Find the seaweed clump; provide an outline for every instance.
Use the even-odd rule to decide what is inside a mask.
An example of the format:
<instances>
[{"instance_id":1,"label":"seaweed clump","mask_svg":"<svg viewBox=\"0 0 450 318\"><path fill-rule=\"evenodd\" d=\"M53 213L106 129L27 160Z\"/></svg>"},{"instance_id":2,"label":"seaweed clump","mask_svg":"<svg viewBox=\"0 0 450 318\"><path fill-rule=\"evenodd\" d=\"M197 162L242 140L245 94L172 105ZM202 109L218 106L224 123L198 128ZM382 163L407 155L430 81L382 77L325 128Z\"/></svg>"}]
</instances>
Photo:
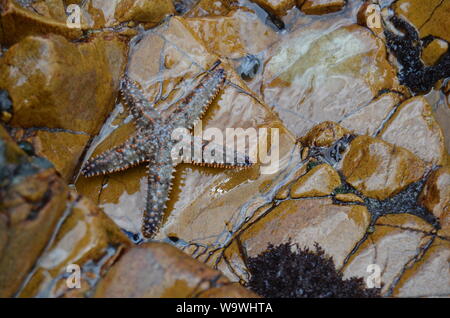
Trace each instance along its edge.
<instances>
[{"instance_id":1,"label":"seaweed clump","mask_svg":"<svg viewBox=\"0 0 450 318\"><path fill-rule=\"evenodd\" d=\"M256 257L248 259L248 267L251 274L251 278L248 284L249 288L263 297L274 298L367 298L380 297L380 289L375 288L371 289L366 288L362 278L351 278L344 281L342 273L338 272L335 267L331 257L325 255L324 251L316 243L314 252L307 248L303 249L299 248L294 253L291 249L292 244L289 242L280 245L276 247L269 245L268 249Z\"/></svg>"}]
</instances>

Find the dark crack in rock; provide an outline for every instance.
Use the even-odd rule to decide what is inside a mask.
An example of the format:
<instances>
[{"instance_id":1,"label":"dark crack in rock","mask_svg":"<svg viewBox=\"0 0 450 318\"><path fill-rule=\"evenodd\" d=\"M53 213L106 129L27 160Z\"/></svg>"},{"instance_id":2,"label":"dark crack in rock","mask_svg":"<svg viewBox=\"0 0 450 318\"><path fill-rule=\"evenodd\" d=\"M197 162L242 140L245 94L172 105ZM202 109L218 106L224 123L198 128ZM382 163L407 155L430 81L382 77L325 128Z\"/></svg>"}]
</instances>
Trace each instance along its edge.
<instances>
[{"instance_id":1,"label":"dark crack in rock","mask_svg":"<svg viewBox=\"0 0 450 318\"><path fill-rule=\"evenodd\" d=\"M13 110L13 105L9 95L7 91L5 90L0 90L0 120L6 122L7 122L11 119Z\"/></svg>"},{"instance_id":2,"label":"dark crack in rock","mask_svg":"<svg viewBox=\"0 0 450 318\"><path fill-rule=\"evenodd\" d=\"M249 81L253 79L256 75L257 74L259 69L260 69L261 63L259 59L255 56L249 54L240 59L239 63L240 63L237 69L237 72L244 80Z\"/></svg>"},{"instance_id":3,"label":"dark crack in rock","mask_svg":"<svg viewBox=\"0 0 450 318\"><path fill-rule=\"evenodd\" d=\"M319 161L324 163L328 163L329 165L334 166L342 160L342 154L344 153L348 146L355 137L356 136L348 134L343 137L334 143L329 147L313 147L310 151L308 156L314 158Z\"/></svg>"}]
</instances>

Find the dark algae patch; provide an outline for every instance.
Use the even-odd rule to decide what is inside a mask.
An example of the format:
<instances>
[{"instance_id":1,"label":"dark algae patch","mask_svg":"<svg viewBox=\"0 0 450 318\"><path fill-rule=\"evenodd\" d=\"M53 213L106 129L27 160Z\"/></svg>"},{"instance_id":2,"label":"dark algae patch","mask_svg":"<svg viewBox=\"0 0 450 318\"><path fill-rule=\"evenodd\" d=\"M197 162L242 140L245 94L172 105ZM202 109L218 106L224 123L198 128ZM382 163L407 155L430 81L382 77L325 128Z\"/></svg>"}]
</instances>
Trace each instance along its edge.
<instances>
[{"instance_id":1,"label":"dark algae patch","mask_svg":"<svg viewBox=\"0 0 450 318\"><path fill-rule=\"evenodd\" d=\"M292 243L285 243L276 247L269 245L268 249L256 257L248 259L248 267L252 276L247 287L262 296L270 298L367 298L380 297L380 289L369 289L365 287L365 281L361 278L351 278L344 281L342 273L336 270L332 258L326 255L319 245L315 245L315 251L306 248L302 249L298 248L296 252L291 251Z\"/></svg>"},{"instance_id":2,"label":"dark algae patch","mask_svg":"<svg viewBox=\"0 0 450 318\"><path fill-rule=\"evenodd\" d=\"M385 34L388 48L394 53L402 67L398 75L401 84L408 86L413 93L418 94L428 92L438 80L450 77L450 53L449 49L434 65L430 66L425 65L421 58L423 47L431 38L426 38L422 41L419 37L418 33L414 27L399 17L393 16L390 21L399 30L403 32L403 35L398 35L386 29Z\"/></svg>"}]
</instances>

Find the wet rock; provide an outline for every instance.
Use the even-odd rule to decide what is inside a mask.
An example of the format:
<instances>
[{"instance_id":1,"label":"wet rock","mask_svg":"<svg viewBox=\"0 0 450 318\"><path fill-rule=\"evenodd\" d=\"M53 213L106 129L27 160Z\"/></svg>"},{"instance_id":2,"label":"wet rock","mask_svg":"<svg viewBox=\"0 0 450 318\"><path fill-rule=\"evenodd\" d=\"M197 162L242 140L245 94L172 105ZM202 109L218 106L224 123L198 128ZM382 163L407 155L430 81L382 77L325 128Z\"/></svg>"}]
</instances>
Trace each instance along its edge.
<instances>
[{"instance_id":1,"label":"wet rock","mask_svg":"<svg viewBox=\"0 0 450 318\"><path fill-rule=\"evenodd\" d=\"M209 107L201 122L203 131L209 128L218 128L225 136L226 128L239 127L245 130L253 126L257 131L261 128L279 128L279 169L259 162L253 167L244 171L214 169L186 164L177 166L172 190L162 226L155 238L159 240L166 240L170 237L177 237L180 245L185 247L186 253L192 253L196 257L209 258L208 249L217 249L227 244L231 238L229 231L236 231L252 217L260 207L271 201L277 192L279 185L277 180L283 180L299 162L298 153L293 150L295 141L268 107L256 98L230 64L223 61L221 65L226 70L228 83ZM165 24L142 35L140 40L131 50L129 69L128 75L139 82L143 88L145 96L151 101L160 101L154 106L163 110L186 93L192 85L192 79L198 76L203 70L208 69L217 61L218 57L209 51L188 25L185 19L178 17L173 17ZM135 234L140 232L143 209L145 203L147 182L145 165L104 177L88 178L80 177L76 184L77 190L99 204L123 229ZM122 142L134 131L132 125L117 122L114 126L119 126L113 133L104 135L103 141L93 146L91 155L95 155ZM202 248L195 249L200 244Z\"/></svg>"},{"instance_id":2,"label":"wet rock","mask_svg":"<svg viewBox=\"0 0 450 318\"><path fill-rule=\"evenodd\" d=\"M374 198L382 200L387 198L399 192L410 184L421 179L425 172L425 164L413 154L407 150L377 139L366 136L358 136L352 142L342 161L342 172L348 183L365 195Z\"/></svg>"},{"instance_id":3,"label":"wet rock","mask_svg":"<svg viewBox=\"0 0 450 318\"><path fill-rule=\"evenodd\" d=\"M306 0L301 7L301 11L307 14L321 15L334 12L339 11L344 7L346 3L345 0Z\"/></svg>"},{"instance_id":4,"label":"wet rock","mask_svg":"<svg viewBox=\"0 0 450 318\"><path fill-rule=\"evenodd\" d=\"M302 177L292 186L290 194L292 198L317 197L321 196L325 196L331 194L335 188L341 184L340 178L338 174L330 165L326 164L322 164L315 167Z\"/></svg>"},{"instance_id":5,"label":"wet rock","mask_svg":"<svg viewBox=\"0 0 450 318\"><path fill-rule=\"evenodd\" d=\"M147 243L129 249L125 252L98 285L94 297L168 297L172 298L185 297L195 297L207 291L211 288L220 288L230 282L220 273L193 259L176 248L170 245L162 243Z\"/></svg>"},{"instance_id":6,"label":"wet rock","mask_svg":"<svg viewBox=\"0 0 450 318\"><path fill-rule=\"evenodd\" d=\"M386 141L409 150L423 160L428 163L435 165L442 165L446 159L446 153L443 133L433 114L431 107L423 97L415 97L404 102L398 109L394 115L387 124L384 130L381 132L380 137Z\"/></svg>"},{"instance_id":7,"label":"wet rock","mask_svg":"<svg viewBox=\"0 0 450 318\"><path fill-rule=\"evenodd\" d=\"M212 0L204 0L196 1L195 6L194 4L190 10L185 6L180 5L180 3L194 2L195 1L183 0L181 1L175 1L175 7L178 8L177 12L182 14L186 11L185 17L194 17L217 16L226 16L232 9L236 0L218 0L220 1Z\"/></svg>"},{"instance_id":8,"label":"wet rock","mask_svg":"<svg viewBox=\"0 0 450 318\"><path fill-rule=\"evenodd\" d=\"M130 245L130 241L106 215L88 199L80 196L73 192L69 201L69 209L66 213L66 217L57 229L57 234L43 253L39 258L26 285L18 296L22 297L83 297L90 296L96 285L113 264L124 248ZM67 285L68 276L72 273L69 268L74 264L80 267L80 289L71 289Z\"/></svg>"},{"instance_id":9,"label":"wet rock","mask_svg":"<svg viewBox=\"0 0 450 318\"><path fill-rule=\"evenodd\" d=\"M346 135L350 134L350 131L344 128L338 124L334 122L327 121L319 124L313 127L304 137L300 138L300 140L303 146L311 148L312 147L330 147L336 142L341 139Z\"/></svg>"},{"instance_id":10,"label":"wet rock","mask_svg":"<svg viewBox=\"0 0 450 318\"><path fill-rule=\"evenodd\" d=\"M153 26L159 24L163 20L166 15L175 14L175 8L173 2L170 0L154 0L150 1L130 0L121 0L117 5L115 12L115 18L118 22L131 21L150 23L148 26Z\"/></svg>"},{"instance_id":11,"label":"wet rock","mask_svg":"<svg viewBox=\"0 0 450 318\"><path fill-rule=\"evenodd\" d=\"M91 134L96 134L112 107L116 97L119 80L125 60L124 56L125 46L114 36L105 34L94 38L85 43L72 44L62 36L50 35L43 37L29 37L10 48L0 60L0 86L8 91L13 102L13 117L10 124L14 126L27 127L43 127L64 129Z\"/></svg>"},{"instance_id":12,"label":"wet rock","mask_svg":"<svg viewBox=\"0 0 450 318\"><path fill-rule=\"evenodd\" d=\"M375 99L366 105L345 117L339 124L348 129L360 135L365 135L374 136L383 126L384 122L394 110L395 110L402 98L398 93L385 93Z\"/></svg>"},{"instance_id":13,"label":"wet rock","mask_svg":"<svg viewBox=\"0 0 450 318\"><path fill-rule=\"evenodd\" d=\"M251 0L256 3L263 8L272 15L280 17L280 16L284 16L287 12L289 10L295 6L295 0Z\"/></svg>"},{"instance_id":14,"label":"wet rock","mask_svg":"<svg viewBox=\"0 0 450 318\"><path fill-rule=\"evenodd\" d=\"M331 198L313 199L289 200L282 202L263 217L256 221L234 240L232 244L225 250L224 255L227 264L240 279L248 280L248 275L246 267L247 258L256 256L266 250L269 244L280 244L289 242L289 240L300 247L314 248L316 242L332 258L337 269L341 267L346 256L351 252L355 245L363 236L371 218L366 208L362 206L347 206L333 205Z\"/></svg>"},{"instance_id":15,"label":"wet rock","mask_svg":"<svg viewBox=\"0 0 450 318\"><path fill-rule=\"evenodd\" d=\"M450 42L450 22L448 18L448 12L450 9L450 2L446 0L431 0L426 2L419 0L400 0L393 3L392 7L396 14L407 19L409 21L420 31L420 38L423 38L429 35L432 35Z\"/></svg>"},{"instance_id":16,"label":"wet rock","mask_svg":"<svg viewBox=\"0 0 450 318\"><path fill-rule=\"evenodd\" d=\"M256 54L264 50L277 40L277 35L273 30L263 23L259 17L254 12L246 10L240 9L232 11L224 16L193 18L187 18L186 21L198 37L202 39L207 47L211 52L220 56L236 59L245 57L249 54ZM248 37L251 32L259 35L256 37Z\"/></svg>"},{"instance_id":17,"label":"wet rock","mask_svg":"<svg viewBox=\"0 0 450 318\"><path fill-rule=\"evenodd\" d=\"M82 33L81 29L69 28L66 23L65 14L62 15L60 4L61 1L53 1L53 5L48 6L48 3L41 3L35 10L22 7L14 0L2 0L2 10L0 16L0 41L2 44L11 45L20 41L28 36L37 35L44 35L48 33L58 34L72 40L81 37Z\"/></svg>"},{"instance_id":18,"label":"wet rock","mask_svg":"<svg viewBox=\"0 0 450 318\"><path fill-rule=\"evenodd\" d=\"M416 262L406 269L402 277L395 287L393 295L397 297L447 297L450 293L450 269L449 265L450 257L450 242L446 240L435 239L423 256Z\"/></svg>"},{"instance_id":19,"label":"wet rock","mask_svg":"<svg viewBox=\"0 0 450 318\"><path fill-rule=\"evenodd\" d=\"M28 157L12 140L0 125L0 235L2 239L0 245L0 297L11 297L18 289L31 268L51 237L54 227L66 208L66 202L68 190L64 182L57 174L48 161L37 157Z\"/></svg>"},{"instance_id":20,"label":"wet rock","mask_svg":"<svg viewBox=\"0 0 450 318\"><path fill-rule=\"evenodd\" d=\"M200 293L198 297L203 298L259 298L260 296L239 284L240 283L232 283L219 287L211 288L202 293Z\"/></svg>"},{"instance_id":21,"label":"wet rock","mask_svg":"<svg viewBox=\"0 0 450 318\"><path fill-rule=\"evenodd\" d=\"M430 242L431 238L430 234L433 228L428 224L416 216L406 215L390 215L379 218L375 226L375 231L364 241L355 254L351 256L343 271L345 277L349 277L354 276L363 277L366 282L369 278L373 284L377 282L370 278L375 274L374 264L378 267L381 280L382 293L387 296L392 294L392 290L402 276L405 268L413 264Z\"/></svg>"},{"instance_id":22,"label":"wet rock","mask_svg":"<svg viewBox=\"0 0 450 318\"><path fill-rule=\"evenodd\" d=\"M422 58L427 65L430 66L436 64L442 56L446 53L449 48L449 47L448 43L442 40L438 39L434 39L423 49L422 54Z\"/></svg>"},{"instance_id":23,"label":"wet rock","mask_svg":"<svg viewBox=\"0 0 450 318\"><path fill-rule=\"evenodd\" d=\"M336 27L317 23L294 31L270 49L269 58L265 66L261 90L265 101L277 111L283 122L296 136L300 137L316 124L325 121L339 121L370 102L378 95L381 90L393 88L398 86L394 70L386 59L385 45L367 29L357 25L352 25L336 29Z\"/></svg>"},{"instance_id":24,"label":"wet rock","mask_svg":"<svg viewBox=\"0 0 450 318\"><path fill-rule=\"evenodd\" d=\"M83 151L90 138L89 135L83 134L77 134L61 131L51 131L39 130L41 131L36 131L29 137L27 139L33 147L36 154L47 159L54 164L55 168L67 182L70 182Z\"/></svg>"},{"instance_id":25,"label":"wet rock","mask_svg":"<svg viewBox=\"0 0 450 318\"><path fill-rule=\"evenodd\" d=\"M450 218L450 166L445 166L434 171L430 176L427 181L419 199L422 204L438 218L440 218L442 222L446 223L449 221L445 219Z\"/></svg>"}]
</instances>

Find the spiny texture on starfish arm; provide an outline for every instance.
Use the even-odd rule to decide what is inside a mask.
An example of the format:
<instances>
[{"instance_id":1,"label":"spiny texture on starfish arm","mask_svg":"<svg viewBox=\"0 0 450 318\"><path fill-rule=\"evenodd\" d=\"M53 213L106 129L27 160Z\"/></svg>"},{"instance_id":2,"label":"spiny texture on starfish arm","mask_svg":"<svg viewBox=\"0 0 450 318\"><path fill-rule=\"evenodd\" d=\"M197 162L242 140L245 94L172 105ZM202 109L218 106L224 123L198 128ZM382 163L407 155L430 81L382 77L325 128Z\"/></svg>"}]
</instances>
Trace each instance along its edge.
<instances>
[{"instance_id":1,"label":"spiny texture on starfish arm","mask_svg":"<svg viewBox=\"0 0 450 318\"><path fill-rule=\"evenodd\" d=\"M148 162L148 184L145 210L143 214L142 234L148 239L155 235L161 225L168 198L171 190L174 168L178 162L173 162L171 155L172 149L178 141L172 140L172 134L175 129L180 128L191 129L196 121L200 119L204 112L220 91L225 81L225 73L223 69L219 68L208 71L201 79L198 85L173 107L167 119L163 120L161 114L145 98L137 83L126 77L124 78L122 88L122 97L134 118L137 132L123 144L105 152L98 156L87 161L82 170L82 174L88 177L120 171L144 162ZM232 149L222 146L215 147L216 155L223 158L226 151L230 151L234 154L232 163L226 163L221 160L215 161L206 161L202 158L197 161L188 161L196 164L214 167L235 168L245 168L252 165L247 156L238 153ZM211 142L201 140L202 149Z\"/></svg>"}]
</instances>

